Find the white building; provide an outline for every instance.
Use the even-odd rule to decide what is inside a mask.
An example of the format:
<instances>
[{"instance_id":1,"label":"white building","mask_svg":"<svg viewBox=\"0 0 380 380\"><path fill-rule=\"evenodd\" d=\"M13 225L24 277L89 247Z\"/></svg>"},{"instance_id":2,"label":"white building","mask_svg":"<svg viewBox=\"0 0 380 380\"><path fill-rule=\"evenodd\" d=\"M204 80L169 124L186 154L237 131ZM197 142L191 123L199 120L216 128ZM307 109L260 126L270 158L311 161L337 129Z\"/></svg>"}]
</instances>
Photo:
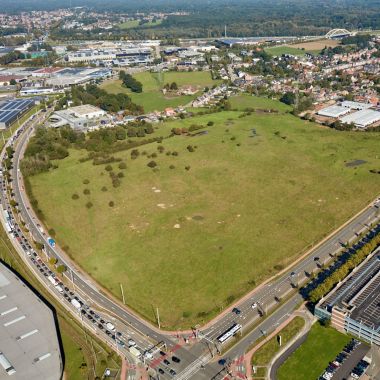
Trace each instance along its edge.
<instances>
[{"instance_id":1,"label":"white building","mask_svg":"<svg viewBox=\"0 0 380 380\"><path fill-rule=\"evenodd\" d=\"M318 115L328 117L334 118L338 118L343 116L350 112L350 109L341 106L333 105L320 110L317 113Z\"/></svg>"},{"instance_id":2,"label":"white building","mask_svg":"<svg viewBox=\"0 0 380 380\"><path fill-rule=\"evenodd\" d=\"M356 102L352 101L344 101L341 103L342 107L348 108L352 110L362 110L370 108L373 105L369 103Z\"/></svg>"},{"instance_id":3,"label":"white building","mask_svg":"<svg viewBox=\"0 0 380 380\"><path fill-rule=\"evenodd\" d=\"M50 118L51 127L58 128L63 126L68 125L74 129L84 131L98 128L98 127L107 125L110 121L110 117L108 116L107 112L97 107L90 105L80 105L82 106L71 107L63 110L57 111L53 114Z\"/></svg>"},{"instance_id":4,"label":"white building","mask_svg":"<svg viewBox=\"0 0 380 380\"><path fill-rule=\"evenodd\" d=\"M348 124L353 123L354 123L357 128L364 129L373 124L379 121L380 121L380 112L373 110L368 109L365 109L358 111L344 117L340 119L342 123Z\"/></svg>"}]
</instances>

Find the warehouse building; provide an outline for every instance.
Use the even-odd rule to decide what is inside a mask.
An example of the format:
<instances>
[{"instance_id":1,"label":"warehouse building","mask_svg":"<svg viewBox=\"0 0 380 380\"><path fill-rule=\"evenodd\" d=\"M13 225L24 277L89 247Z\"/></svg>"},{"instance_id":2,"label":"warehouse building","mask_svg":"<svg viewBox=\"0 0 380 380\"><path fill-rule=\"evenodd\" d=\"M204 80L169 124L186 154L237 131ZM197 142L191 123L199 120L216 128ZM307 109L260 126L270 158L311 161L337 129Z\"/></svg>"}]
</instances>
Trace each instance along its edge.
<instances>
[{"instance_id":1,"label":"warehouse building","mask_svg":"<svg viewBox=\"0 0 380 380\"><path fill-rule=\"evenodd\" d=\"M333 105L320 110L317 114L321 116L329 117L334 118L338 118L343 116L349 113L350 111L350 109L341 106L335 105Z\"/></svg>"},{"instance_id":2,"label":"warehouse building","mask_svg":"<svg viewBox=\"0 0 380 380\"><path fill-rule=\"evenodd\" d=\"M19 119L30 109L35 105L35 99L10 99L0 103L0 130L3 130L9 127L13 123Z\"/></svg>"},{"instance_id":3,"label":"warehouse building","mask_svg":"<svg viewBox=\"0 0 380 380\"><path fill-rule=\"evenodd\" d=\"M342 123L348 124L353 123L357 128L364 129L380 121L380 112L378 111L373 110L369 109L363 109L361 110L353 113L343 117L340 119Z\"/></svg>"},{"instance_id":4,"label":"warehouse building","mask_svg":"<svg viewBox=\"0 0 380 380\"><path fill-rule=\"evenodd\" d=\"M58 128L67 125L76 130L82 131L86 131L107 125L111 120L106 111L94 106L90 105L80 105L82 106L71 107L63 110L57 111L50 117L50 125L54 128Z\"/></svg>"},{"instance_id":5,"label":"warehouse building","mask_svg":"<svg viewBox=\"0 0 380 380\"><path fill-rule=\"evenodd\" d=\"M343 101L341 104L342 107L348 108L351 110L362 110L370 108L373 105L369 103L358 102L350 101Z\"/></svg>"},{"instance_id":6,"label":"warehouse building","mask_svg":"<svg viewBox=\"0 0 380 380\"><path fill-rule=\"evenodd\" d=\"M322 320L331 320L331 325L341 332L349 333L375 345L380 346L380 259L379 249L377 249L371 257L366 260L349 275L337 288L333 290L316 305L315 310L315 315Z\"/></svg>"},{"instance_id":7,"label":"warehouse building","mask_svg":"<svg viewBox=\"0 0 380 380\"><path fill-rule=\"evenodd\" d=\"M63 367L60 346L57 334L55 317L51 309L13 272L0 262L0 319L1 323L0 336L0 378L5 379L9 378L13 380L58 380L62 378Z\"/></svg>"}]
</instances>

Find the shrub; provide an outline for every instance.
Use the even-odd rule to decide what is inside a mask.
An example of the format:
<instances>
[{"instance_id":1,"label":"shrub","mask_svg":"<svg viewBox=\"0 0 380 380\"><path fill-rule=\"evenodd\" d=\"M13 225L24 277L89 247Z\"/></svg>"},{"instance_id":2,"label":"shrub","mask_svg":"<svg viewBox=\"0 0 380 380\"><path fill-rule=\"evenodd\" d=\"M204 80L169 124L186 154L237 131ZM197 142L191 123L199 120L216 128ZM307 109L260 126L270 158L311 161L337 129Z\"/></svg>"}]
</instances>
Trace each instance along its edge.
<instances>
[{"instance_id":1,"label":"shrub","mask_svg":"<svg viewBox=\"0 0 380 380\"><path fill-rule=\"evenodd\" d=\"M230 140L232 141L236 140L236 137L233 136L233 138L232 136Z\"/></svg>"},{"instance_id":2,"label":"shrub","mask_svg":"<svg viewBox=\"0 0 380 380\"><path fill-rule=\"evenodd\" d=\"M109 202L109 207L114 207L114 202L112 201Z\"/></svg>"},{"instance_id":3,"label":"shrub","mask_svg":"<svg viewBox=\"0 0 380 380\"><path fill-rule=\"evenodd\" d=\"M115 186L115 188L120 186L121 183L119 178L115 177L114 179L113 177L112 184L114 188Z\"/></svg>"},{"instance_id":4,"label":"shrub","mask_svg":"<svg viewBox=\"0 0 380 380\"><path fill-rule=\"evenodd\" d=\"M49 260L48 260L51 265L55 265L58 261L58 259L54 257L50 257Z\"/></svg>"},{"instance_id":5,"label":"shrub","mask_svg":"<svg viewBox=\"0 0 380 380\"><path fill-rule=\"evenodd\" d=\"M207 124L207 126L213 126L214 124L214 122L213 121L209 121Z\"/></svg>"},{"instance_id":6,"label":"shrub","mask_svg":"<svg viewBox=\"0 0 380 380\"><path fill-rule=\"evenodd\" d=\"M57 267L57 271L60 275L61 274L67 270L66 266L62 264Z\"/></svg>"},{"instance_id":7,"label":"shrub","mask_svg":"<svg viewBox=\"0 0 380 380\"><path fill-rule=\"evenodd\" d=\"M178 156L178 152L174 151L173 153L172 151L172 156Z\"/></svg>"},{"instance_id":8,"label":"shrub","mask_svg":"<svg viewBox=\"0 0 380 380\"><path fill-rule=\"evenodd\" d=\"M93 207L93 203L91 202L87 202L86 204L86 208L91 209L89 208Z\"/></svg>"},{"instance_id":9,"label":"shrub","mask_svg":"<svg viewBox=\"0 0 380 380\"><path fill-rule=\"evenodd\" d=\"M86 190L85 188L83 192L85 195L89 195L90 194L90 190L86 188Z\"/></svg>"},{"instance_id":10,"label":"shrub","mask_svg":"<svg viewBox=\"0 0 380 380\"><path fill-rule=\"evenodd\" d=\"M157 154L156 153L152 153L151 156L152 158L156 158L157 156Z\"/></svg>"},{"instance_id":11,"label":"shrub","mask_svg":"<svg viewBox=\"0 0 380 380\"><path fill-rule=\"evenodd\" d=\"M117 175L117 177L122 178L124 177L124 173L123 172L119 172Z\"/></svg>"},{"instance_id":12,"label":"shrub","mask_svg":"<svg viewBox=\"0 0 380 380\"><path fill-rule=\"evenodd\" d=\"M194 150L193 146L189 145L188 144L187 149L189 152L194 152Z\"/></svg>"},{"instance_id":13,"label":"shrub","mask_svg":"<svg viewBox=\"0 0 380 380\"><path fill-rule=\"evenodd\" d=\"M151 161L146 165L151 168L155 168L157 165L157 163L156 162L152 160L153 161Z\"/></svg>"},{"instance_id":14,"label":"shrub","mask_svg":"<svg viewBox=\"0 0 380 380\"><path fill-rule=\"evenodd\" d=\"M101 191L106 192L108 190L106 186L103 186L101 189Z\"/></svg>"},{"instance_id":15,"label":"shrub","mask_svg":"<svg viewBox=\"0 0 380 380\"><path fill-rule=\"evenodd\" d=\"M79 195L76 193L75 192L72 196L72 199L75 200L79 199Z\"/></svg>"},{"instance_id":16,"label":"shrub","mask_svg":"<svg viewBox=\"0 0 380 380\"><path fill-rule=\"evenodd\" d=\"M170 165L169 168L171 169L175 169L175 166L174 165Z\"/></svg>"},{"instance_id":17,"label":"shrub","mask_svg":"<svg viewBox=\"0 0 380 380\"><path fill-rule=\"evenodd\" d=\"M119 169L126 169L127 167L125 163L123 162L122 162L118 165Z\"/></svg>"},{"instance_id":18,"label":"shrub","mask_svg":"<svg viewBox=\"0 0 380 380\"><path fill-rule=\"evenodd\" d=\"M83 184L88 184L91 182L87 179L84 179L83 182Z\"/></svg>"},{"instance_id":19,"label":"shrub","mask_svg":"<svg viewBox=\"0 0 380 380\"><path fill-rule=\"evenodd\" d=\"M190 170L191 166L187 165L189 166L185 166L185 168L188 172Z\"/></svg>"},{"instance_id":20,"label":"shrub","mask_svg":"<svg viewBox=\"0 0 380 380\"><path fill-rule=\"evenodd\" d=\"M109 172L112 171L112 166L110 165L106 165L105 168L105 170Z\"/></svg>"},{"instance_id":21,"label":"shrub","mask_svg":"<svg viewBox=\"0 0 380 380\"><path fill-rule=\"evenodd\" d=\"M54 229L52 228L48 230L48 234L52 237L55 237L56 235L56 233Z\"/></svg>"}]
</instances>

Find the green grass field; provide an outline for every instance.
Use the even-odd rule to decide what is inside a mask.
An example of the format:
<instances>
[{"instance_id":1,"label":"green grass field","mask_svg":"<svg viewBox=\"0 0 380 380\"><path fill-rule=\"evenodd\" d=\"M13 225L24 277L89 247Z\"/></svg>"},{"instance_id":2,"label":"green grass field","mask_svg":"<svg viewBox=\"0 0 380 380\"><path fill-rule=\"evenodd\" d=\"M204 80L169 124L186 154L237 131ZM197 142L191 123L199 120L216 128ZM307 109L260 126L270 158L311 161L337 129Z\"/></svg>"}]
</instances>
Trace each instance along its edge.
<instances>
[{"instance_id":1,"label":"green grass field","mask_svg":"<svg viewBox=\"0 0 380 380\"><path fill-rule=\"evenodd\" d=\"M162 22L162 20L158 20L155 22L149 22L142 25L139 25L139 20L130 20L123 23L116 25L121 29L126 29L139 28L156 26L160 25Z\"/></svg>"},{"instance_id":2,"label":"green grass field","mask_svg":"<svg viewBox=\"0 0 380 380\"><path fill-rule=\"evenodd\" d=\"M319 127L288 114L271 114L255 113L240 119L241 113L231 111L160 124L158 132L165 136L172 127L214 122L214 126L205 128L205 134L192 137L176 136L162 141L166 152L159 154L156 143L139 147L140 156L132 161L129 151L117 153L127 164L121 186L114 189L104 166L95 166L89 161L82 163L77 162L84 152L72 151L69 158L58 162L59 169L30 178L33 192L45 216L47 225L55 229L59 244L69 246L69 254L100 283L120 298L120 284L123 284L126 302L145 317L154 321L154 309L159 306L162 326L169 328L184 328L209 319L230 303L282 268L361 209L380 192L380 176L369 173L370 168L380 169L378 150L380 133L345 133ZM346 163L358 159L368 162L357 167L347 167ZM154 171L146 166L150 160L156 161L159 170ZM89 200L94 205L90 210L84 206ZM72 200L72 193L80 194L79 200ZM192 153L187 150L188 145L197 146ZM90 189L90 195L83 195L84 188ZM116 164L112 164L114 172L120 172ZM166 155L175 150L179 156ZM90 179L88 186L83 184L84 179ZM147 158L155 152L158 158ZM114 208L108 205L111 200L115 203ZM258 100L251 97L252 106ZM100 191L104 185L109 191Z\"/></svg>"},{"instance_id":3,"label":"green grass field","mask_svg":"<svg viewBox=\"0 0 380 380\"><path fill-rule=\"evenodd\" d=\"M297 56L304 56L307 51L289 46L284 45L282 46L276 46L265 48L265 51L269 54L273 55L274 56L280 56L283 54L289 54Z\"/></svg>"},{"instance_id":4,"label":"green grass field","mask_svg":"<svg viewBox=\"0 0 380 380\"><path fill-rule=\"evenodd\" d=\"M232 109L243 110L248 108L259 109L271 109L276 110L280 112L284 112L291 111L292 107L278 101L264 97L252 96L245 94L234 96L229 99Z\"/></svg>"},{"instance_id":5,"label":"green grass field","mask_svg":"<svg viewBox=\"0 0 380 380\"><path fill-rule=\"evenodd\" d=\"M266 343L258 350L254 354L252 358L252 365L259 366L264 366L269 364L271 360L279 350L283 347L294 337L301 331L305 323L304 319L301 317L295 317L291 322L280 331L278 335L280 335L282 340L282 346L279 346L276 336L271 339Z\"/></svg>"},{"instance_id":6,"label":"green grass field","mask_svg":"<svg viewBox=\"0 0 380 380\"><path fill-rule=\"evenodd\" d=\"M318 378L329 364L343 348L350 339L349 337L340 333L336 329L323 327L319 323L315 323L312 327L306 340L287 360L280 368L277 375L279 380L308 380Z\"/></svg>"},{"instance_id":7,"label":"green grass field","mask_svg":"<svg viewBox=\"0 0 380 380\"><path fill-rule=\"evenodd\" d=\"M143 93L133 93L127 88L122 86L119 80L104 81L101 87L109 93L127 93L135 103L144 106L145 113L157 110L162 110L168 107L176 107L181 105L185 105L192 101L197 96L175 96L165 95L160 91L166 83L176 82L179 87L187 85L191 85L197 87L201 90L206 86L211 86L220 83L220 81L213 81L209 72L204 71L200 72L170 72L156 73L144 72L135 74L134 77L143 84Z\"/></svg>"}]
</instances>

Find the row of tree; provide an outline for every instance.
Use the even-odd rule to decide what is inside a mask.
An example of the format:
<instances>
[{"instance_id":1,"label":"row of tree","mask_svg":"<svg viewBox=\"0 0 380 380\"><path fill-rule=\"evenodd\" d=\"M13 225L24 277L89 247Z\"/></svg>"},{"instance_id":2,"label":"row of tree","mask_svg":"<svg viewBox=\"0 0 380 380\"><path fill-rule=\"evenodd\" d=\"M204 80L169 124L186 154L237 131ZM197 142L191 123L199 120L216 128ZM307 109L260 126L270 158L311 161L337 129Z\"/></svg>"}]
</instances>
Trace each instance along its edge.
<instances>
[{"instance_id":1,"label":"row of tree","mask_svg":"<svg viewBox=\"0 0 380 380\"><path fill-rule=\"evenodd\" d=\"M142 83L138 81L133 77L129 74L122 70L119 74L119 79L121 79L124 86L125 86L131 90L132 92L141 93L143 88Z\"/></svg>"},{"instance_id":2,"label":"row of tree","mask_svg":"<svg viewBox=\"0 0 380 380\"><path fill-rule=\"evenodd\" d=\"M341 281L356 267L372 252L380 243L380 235L376 235L372 240L367 243L350 256L346 262L344 263L332 273L321 283L314 289L309 293L309 300L314 303L316 303L324 296L328 293Z\"/></svg>"}]
</instances>

